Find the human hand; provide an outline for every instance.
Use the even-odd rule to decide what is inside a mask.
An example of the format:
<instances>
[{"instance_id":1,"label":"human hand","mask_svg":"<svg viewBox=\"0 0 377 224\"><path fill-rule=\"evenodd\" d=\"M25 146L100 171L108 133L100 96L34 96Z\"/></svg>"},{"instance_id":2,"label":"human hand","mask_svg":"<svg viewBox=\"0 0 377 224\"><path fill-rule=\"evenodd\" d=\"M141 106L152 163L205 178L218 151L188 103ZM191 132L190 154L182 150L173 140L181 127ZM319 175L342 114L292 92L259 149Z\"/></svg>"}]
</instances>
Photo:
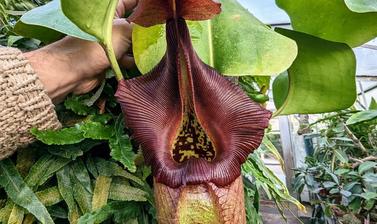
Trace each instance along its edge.
<instances>
[{"instance_id":1,"label":"human hand","mask_svg":"<svg viewBox=\"0 0 377 224\"><path fill-rule=\"evenodd\" d=\"M98 43L83 40L72 37L65 37L63 39L37 50L25 53L25 55L31 64L45 88L48 94L54 103L59 103L70 93L79 94L83 94L88 92L95 88L104 78L103 71L111 65L108 60L105 52ZM113 27L113 44L116 56L122 66L126 68L134 67L133 58L126 54L131 46L132 32L132 25L128 23L125 19L115 19ZM136 6L136 0L121 0L118 5L117 11L117 15L121 15Z\"/></svg>"}]
</instances>

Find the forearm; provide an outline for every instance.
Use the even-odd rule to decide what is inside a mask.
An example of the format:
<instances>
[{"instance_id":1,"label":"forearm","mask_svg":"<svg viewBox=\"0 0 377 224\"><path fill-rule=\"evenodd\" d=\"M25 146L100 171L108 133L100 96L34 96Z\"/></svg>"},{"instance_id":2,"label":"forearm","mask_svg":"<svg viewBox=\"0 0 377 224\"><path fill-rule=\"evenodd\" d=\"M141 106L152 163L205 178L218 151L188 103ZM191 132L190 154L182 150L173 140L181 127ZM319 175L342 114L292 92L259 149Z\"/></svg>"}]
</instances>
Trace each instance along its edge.
<instances>
[{"instance_id":1,"label":"forearm","mask_svg":"<svg viewBox=\"0 0 377 224\"><path fill-rule=\"evenodd\" d=\"M30 133L30 129L34 127L41 129L58 129L60 125L54 110L54 106L47 94L42 84L23 54L19 50L10 48L0 48L0 136L0 159L7 157L13 153L17 148L22 147L30 143L34 140Z\"/></svg>"}]
</instances>

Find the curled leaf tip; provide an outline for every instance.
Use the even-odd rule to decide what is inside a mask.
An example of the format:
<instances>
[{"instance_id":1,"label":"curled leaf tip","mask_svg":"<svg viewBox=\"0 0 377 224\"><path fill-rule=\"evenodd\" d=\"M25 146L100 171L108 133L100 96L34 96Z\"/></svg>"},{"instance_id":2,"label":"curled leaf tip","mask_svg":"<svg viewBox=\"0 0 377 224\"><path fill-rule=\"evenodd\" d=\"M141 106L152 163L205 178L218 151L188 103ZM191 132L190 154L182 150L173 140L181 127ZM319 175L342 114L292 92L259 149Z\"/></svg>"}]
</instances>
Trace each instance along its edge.
<instances>
[{"instance_id":1,"label":"curled leaf tip","mask_svg":"<svg viewBox=\"0 0 377 224\"><path fill-rule=\"evenodd\" d=\"M149 27L158 24L162 24L171 19L183 18L189 20L205 20L210 19L221 12L221 4L216 0L140 0L135 10L128 19L130 21L142 26Z\"/></svg>"},{"instance_id":2,"label":"curled leaf tip","mask_svg":"<svg viewBox=\"0 0 377 224\"><path fill-rule=\"evenodd\" d=\"M206 182L211 182L219 186L226 186L235 180L241 173L241 165L252 151L259 147L271 116L270 112L248 98L240 88L200 60L193 48L185 19L171 19L167 23L167 52L159 64L150 72L144 76L120 82L116 95L122 107L128 127L132 129L134 139L141 144L146 162L152 166L153 174L157 181L172 187L177 187L188 184L198 184Z\"/></svg>"}]
</instances>

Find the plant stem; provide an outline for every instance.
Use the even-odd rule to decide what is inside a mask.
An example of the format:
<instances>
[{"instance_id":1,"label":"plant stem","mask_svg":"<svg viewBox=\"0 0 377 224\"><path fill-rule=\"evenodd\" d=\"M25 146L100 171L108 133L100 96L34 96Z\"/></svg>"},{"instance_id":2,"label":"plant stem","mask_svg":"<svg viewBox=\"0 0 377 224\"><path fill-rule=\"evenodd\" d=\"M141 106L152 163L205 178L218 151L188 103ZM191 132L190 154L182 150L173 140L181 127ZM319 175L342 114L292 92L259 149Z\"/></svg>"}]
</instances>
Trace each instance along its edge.
<instances>
[{"instance_id":1,"label":"plant stem","mask_svg":"<svg viewBox=\"0 0 377 224\"><path fill-rule=\"evenodd\" d=\"M104 41L104 45L103 47L107 55L110 62L112 68L115 74L117 80L119 81L123 79L123 75L119 65L117 61L117 60L112 43L111 41L106 41L108 40Z\"/></svg>"},{"instance_id":2,"label":"plant stem","mask_svg":"<svg viewBox=\"0 0 377 224\"><path fill-rule=\"evenodd\" d=\"M344 129L349 138L352 140L356 147L360 148L364 154L368 155L368 151L367 150L363 144L361 142L353 133L344 122L342 122L344 127Z\"/></svg>"}]
</instances>

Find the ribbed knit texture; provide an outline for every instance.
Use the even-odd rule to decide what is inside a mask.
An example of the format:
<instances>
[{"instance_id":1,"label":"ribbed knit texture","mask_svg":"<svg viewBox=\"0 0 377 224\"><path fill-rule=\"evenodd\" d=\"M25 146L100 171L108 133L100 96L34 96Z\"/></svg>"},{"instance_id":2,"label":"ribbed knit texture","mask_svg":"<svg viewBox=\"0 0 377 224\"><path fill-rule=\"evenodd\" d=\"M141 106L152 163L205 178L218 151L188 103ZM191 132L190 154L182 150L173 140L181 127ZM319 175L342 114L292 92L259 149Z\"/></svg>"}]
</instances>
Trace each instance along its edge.
<instances>
[{"instance_id":1,"label":"ribbed knit texture","mask_svg":"<svg viewBox=\"0 0 377 224\"><path fill-rule=\"evenodd\" d=\"M0 159L6 158L15 152L18 148L26 146L34 140L33 136L30 133L30 129L35 127L41 130L50 129L57 129L61 126L56 115L53 104L44 89L42 84L26 59L18 49L0 47Z\"/></svg>"}]
</instances>

